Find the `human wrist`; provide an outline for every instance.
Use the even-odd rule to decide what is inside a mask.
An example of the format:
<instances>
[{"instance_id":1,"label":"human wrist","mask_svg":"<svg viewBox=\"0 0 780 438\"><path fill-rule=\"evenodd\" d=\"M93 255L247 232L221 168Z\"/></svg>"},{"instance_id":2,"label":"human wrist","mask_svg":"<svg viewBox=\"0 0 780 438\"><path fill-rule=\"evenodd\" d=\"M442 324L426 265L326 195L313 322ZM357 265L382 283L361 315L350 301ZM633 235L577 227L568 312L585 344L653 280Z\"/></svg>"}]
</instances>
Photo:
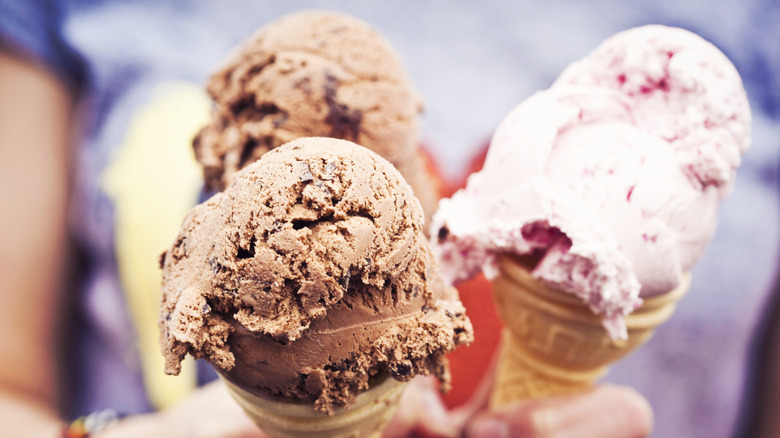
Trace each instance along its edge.
<instances>
[{"instance_id":1,"label":"human wrist","mask_svg":"<svg viewBox=\"0 0 780 438\"><path fill-rule=\"evenodd\" d=\"M93 438L102 437L104 432L117 424L123 416L119 415L115 410L109 409L97 411L81 417L67 424L62 434L62 438Z\"/></svg>"}]
</instances>

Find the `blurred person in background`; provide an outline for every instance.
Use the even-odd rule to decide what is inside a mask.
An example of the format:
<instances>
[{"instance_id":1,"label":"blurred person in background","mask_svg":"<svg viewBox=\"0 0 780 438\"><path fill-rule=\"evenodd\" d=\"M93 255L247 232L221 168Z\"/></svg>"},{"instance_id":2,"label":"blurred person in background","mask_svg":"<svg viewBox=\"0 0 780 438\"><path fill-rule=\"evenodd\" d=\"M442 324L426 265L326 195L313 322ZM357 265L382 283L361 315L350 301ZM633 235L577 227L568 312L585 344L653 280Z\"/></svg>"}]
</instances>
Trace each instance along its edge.
<instances>
[{"instance_id":1,"label":"blurred person in background","mask_svg":"<svg viewBox=\"0 0 780 438\"><path fill-rule=\"evenodd\" d=\"M780 276L775 284L773 293L767 304L765 311L751 349L752 365L747 387L745 400L742 410L741 427L738 429L743 437L770 438L780 436Z\"/></svg>"}]
</instances>

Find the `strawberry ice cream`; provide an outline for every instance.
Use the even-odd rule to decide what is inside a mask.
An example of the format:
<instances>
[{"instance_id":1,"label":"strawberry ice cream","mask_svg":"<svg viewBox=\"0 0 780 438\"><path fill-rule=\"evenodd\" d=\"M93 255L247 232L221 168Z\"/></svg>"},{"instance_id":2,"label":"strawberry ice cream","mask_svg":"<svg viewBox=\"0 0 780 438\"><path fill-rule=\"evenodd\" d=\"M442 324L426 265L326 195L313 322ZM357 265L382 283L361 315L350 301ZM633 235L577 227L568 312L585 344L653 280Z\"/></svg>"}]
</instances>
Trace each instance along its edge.
<instances>
[{"instance_id":1,"label":"strawberry ice cream","mask_svg":"<svg viewBox=\"0 0 780 438\"><path fill-rule=\"evenodd\" d=\"M631 98L634 123L643 129L669 142L678 156L678 162L695 185L715 185L723 196L730 191L735 172L750 143L750 110L739 74L731 62L715 46L696 35L683 29L660 26L646 26L623 32L606 41L584 60L571 64L560 76L554 86L573 84L604 87L618 90Z\"/></svg>"},{"instance_id":2,"label":"strawberry ice cream","mask_svg":"<svg viewBox=\"0 0 780 438\"><path fill-rule=\"evenodd\" d=\"M509 113L494 134L483 170L471 176L465 189L442 201L431 225L435 251L450 282L470 277L482 270L489 278L497 274L496 259L501 252L534 256L535 264L531 267L534 278L580 297L594 313L603 315L603 324L614 339L626 338L625 317L642 303L641 299L673 290L702 254L716 227L718 201L731 190L736 169L749 143L750 110L741 81L733 65L717 48L688 31L660 26L646 26L622 32L609 39L586 58L569 66L550 89L536 93Z\"/></svg>"}]
</instances>

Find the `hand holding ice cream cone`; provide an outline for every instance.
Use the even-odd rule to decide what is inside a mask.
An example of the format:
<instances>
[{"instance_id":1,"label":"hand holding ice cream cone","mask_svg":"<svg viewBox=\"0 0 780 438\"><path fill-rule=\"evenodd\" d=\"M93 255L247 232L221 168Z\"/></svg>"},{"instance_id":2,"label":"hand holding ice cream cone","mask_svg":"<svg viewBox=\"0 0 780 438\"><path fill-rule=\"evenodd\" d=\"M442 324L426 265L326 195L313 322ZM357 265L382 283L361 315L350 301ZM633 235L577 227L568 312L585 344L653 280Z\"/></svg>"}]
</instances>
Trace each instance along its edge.
<instances>
[{"instance_id":1,"label":"hand holding ice cream cone","mask_svg":"<svg viewBox=\"0 0 780 438\"><path fill-rule=\"evenodd\" d=\"M483 169L470 177L466 187L441 203L432 223L432 244L448 281L468 278L481 270L492 281L498 312L505 325L502 354L492 403L495 407L519 399L576 393L588 389L606 370L606 366L646 342L657 326L670 317L678 300L688 289L691 270L715 232L718 202L730 192L741 157L750 143L750 109L739 75L728 59L714 46L686 30L659 26L643 26L614 35L587 57L569 66L550 89L536 93L509 113L494 133Z\"/></svg>"},{"instance_id":2,"label":"hand holding ice cream cone","mask_svg":"<svg viewBox=\"0 0 780 438\"><path fill-rule=\"evenodd\" d=\"M418 150L418 113L423 109L396 52L370 25L346 14L305 10L274 20L244 42L210 80L207 88L214 101L211 121L192 142L209 189L224 190L194 210L185 221L179 238L163 258L164 292L161 337L168 373L178 373L180 359L188 353L208 359L219 371L231 393L253 419L273 436L364 436L376 434L392 413L404 382L419 374L435 374L446 389L450 379L444 353L471 339L471 327L454 289L444 286L425 237L423 224L431 212L435 191ZM335 138L359 141L361 146Z\"/></svg>"},{"instance_id":3,"label":"hand holding ice cream cone","mask_svg":"<svg viewBox=\"0 0 780 438\"><path fill-rule=\"evenodd\" d=\"M444 285L424 234L422 207L396 168L370 150L347 141L327 138L302 138L275 149L238 173L227 189L194 209L185 220L178 238L163 257L163 302L160 321L162 344L169 372L175 374L185 354L207 359L220 372L232 393L249 415L273 436L363 436L377 431L391 416L402 388L396 381L405 382L420 374L437 376L445 389L450 379L445 353L472 340L472 329L455 289Z\"/></svg>"}]
</instances>

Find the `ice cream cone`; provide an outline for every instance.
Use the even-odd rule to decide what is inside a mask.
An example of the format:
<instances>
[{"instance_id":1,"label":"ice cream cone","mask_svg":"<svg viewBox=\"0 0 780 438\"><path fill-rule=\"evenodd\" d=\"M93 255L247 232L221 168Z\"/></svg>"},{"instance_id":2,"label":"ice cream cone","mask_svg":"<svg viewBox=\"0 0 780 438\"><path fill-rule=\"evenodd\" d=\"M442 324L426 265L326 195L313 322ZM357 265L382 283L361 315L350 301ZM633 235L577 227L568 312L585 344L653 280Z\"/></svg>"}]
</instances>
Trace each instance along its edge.
<instances>
[{"instance_id":1,"label":"ice cream cone","mask_svg":"<svg viewBox=\"0 0 780 438\"><path fill-rule=\"evenodd\" d=\"M384 376L376 381L370 389L358 395L354 404L350 405L348 409L336 408L332 416L315 410L311 403L289 401L258 396L243 389L223 377L229 391L252 420L271 438L296 438L300 437L313 438L379 438L382 430L394 414L406 383L398 381L388 376Z\"/></svg>"},{"instance_id":2,"label":"ice cream cone","mask_svg":"<svg viewBox=\"0 0 780 438\"><path fill-rule=\"evenodd\" d=\"M689 290L690 276L686 274L677 288L665 294L645 299L643 305L626 318L628 339L622 341L612 340L602 325L600 316L595 314L574 295L548 287L533 279L523 260L508 255L500 259L500 274L493 282L493 292L499 315L503 322L502 344L496 378L490 404L494 407L520 400L571 394L588 390L607 370L608 365L624 356L648 340L653 334L656 327L667 320L673 314L677 301Z\"/></svg>"}]
</instances>

